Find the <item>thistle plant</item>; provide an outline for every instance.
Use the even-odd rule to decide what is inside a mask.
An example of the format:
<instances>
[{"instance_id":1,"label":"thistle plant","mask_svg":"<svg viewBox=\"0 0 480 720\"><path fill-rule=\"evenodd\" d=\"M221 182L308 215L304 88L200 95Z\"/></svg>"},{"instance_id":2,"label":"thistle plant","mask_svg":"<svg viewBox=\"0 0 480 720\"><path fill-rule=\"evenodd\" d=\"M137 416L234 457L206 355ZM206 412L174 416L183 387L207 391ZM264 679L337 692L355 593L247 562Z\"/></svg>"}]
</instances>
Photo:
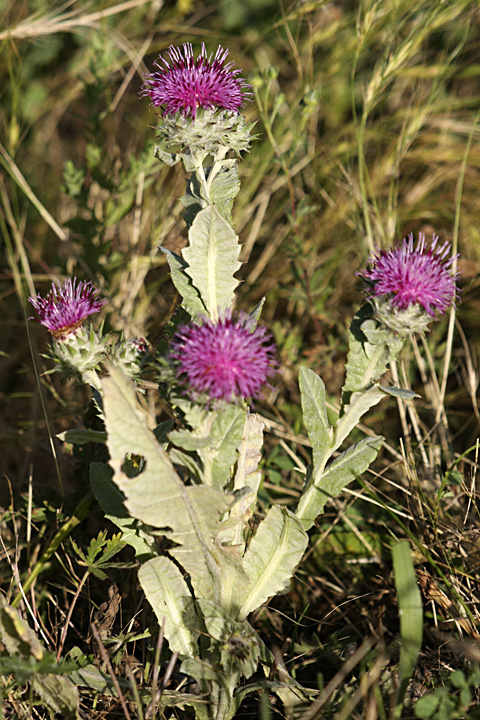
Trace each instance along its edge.
<instances>
[{"instance_id":1,"label":"thistle plant","mask_svg":"<svg viewBox=\"0 0 480 720\"><path fill-rule=\"evenodd\" d=\"M180 327L172 339L170 357L177 364L177 377L181 384L183 378L192 400L203 395L209 400L233 401L257 396L267 377L274 372L274 351L271 337L264 327L256 326L253 319L244 313L234 317L229 314L215 322L206 318L200 326L194 325Z\"/></svg>"},{"instance_id":2,"label":"thistle plant","mask_svg":"<svg viewBox=\"0 0 480 720\"><path fill-rule=\"evenodd\" d=\"M455 258L450 257L451 245L446 242L438 248L438 237L434 235L430 248L426 242L425 235L421 232L415 249L412 233L399 247L386 251L379 251L372 260L372 266L357 274L364 279L369 299L373 303L377 315L387 326L402 336L417 332L423 334L431 320L443 314L456 300L456 275L452 274L451 269Z\"/></svg>"},{"instance_id":3,"label":"thistle plant","mask_svg":"<svg viewBox=\"0 0 480 720\"><path fill-rule=\"evenodd\" d=\"M39 294L35 297L30 297L29 301L37 312L39 322L48 330L52 337L49 357L66 376L73 376L91 385L99 392L100 386L98 372L103 362L109 361L134 380L139 377L143 359L148 351L148 346L144 338L132 338L127 341L121 339L114 343L112 336L103 334L102 328L95 332L92 326L87 329L84 323L90 315L95 314L107 303L107 299L98 297L99 292L91 282L79 281L75 277L66 279L62 285L58 282L52 284L51 289L45 298Z\"/></svg>"},{"instance_id":4,"label":"thistle plant","mask_svg":"<svg viewBox=\"0 0 480 720\"><path fill-rule=\"evenodd\" d=\"M194 677L206 702L182 695L182 703L191 703L199 720L230 720L247 693L266 687L290 703L309 694L284 672L279 680L269 678L275 660L247 618L270 597L286 591L308 544L308 533L327 502L368 469L378 454L383 438L376 435L348 445L350 434L367 411L388 395L411 401L414 393L380 382L411 332L423 332L457 300L456 279L447 242L439 248L436 236L429 246L422 234L415 248L412 235L395 249L378 250L361 273L367 298L351 323L345 381L337 418L327 415L324 384L316 372L301 366L299 381L304 422L312 448L312 456L296 511L272 503L254 531L249 522L257 507L264 422L251 403L277 373L273 339L260 322L260 307L237 313L235 306L240 245L232 223L231 206L239 190L238 167L242 152L250 150L253 126L239 112L250 95L248 87L221 47L210 56L203 45L196 60L191 45L168 50L168 60L160 58L153 73L147 76L142 92L160 110L158 159L170 165L182 161L189 177L182 201L189 243L181 256L163 249L182 305L174 318L169 347L157 350L156 369L176 422L165 421L153 429L138 399L132 368L148 349L138 340L117 341L84 329L83 320L103 306L92 285L67 281L61 290L54 286L47 299L30 299L54 339L52 353L62 369L77 368L78 375L96 387L107 433L110 464L92 463L90 476L92 488L107 517L121 529L124 541L134 548L139 564L139 582L165 632L171 651L179 654L182 672ZM168 539L162 551L157 543L158 535Z\"/></svg>"}]
</instances>

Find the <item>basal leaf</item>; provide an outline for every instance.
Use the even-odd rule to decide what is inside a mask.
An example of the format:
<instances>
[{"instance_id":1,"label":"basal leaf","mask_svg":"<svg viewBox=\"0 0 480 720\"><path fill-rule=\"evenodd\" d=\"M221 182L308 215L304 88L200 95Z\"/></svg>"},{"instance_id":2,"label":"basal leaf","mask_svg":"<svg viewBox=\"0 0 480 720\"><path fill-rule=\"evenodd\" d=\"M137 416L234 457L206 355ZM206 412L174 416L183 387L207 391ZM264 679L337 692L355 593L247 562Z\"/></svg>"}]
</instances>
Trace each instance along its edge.
<instances>
[{"instance_id":1,"label":"basal leaf","mask_svg":"<svg viewBox=\"0 0 480 720\"><path fill-rule=\"evenodd\" d=\"M211 640L210 654L219 661L231 686L235 676L249 678L256 670L260 659L262 642L253 627L245 620L239 622L224 612L222 608L210 601L199 599L197 603L200 607L207 632Z\"/></svg>"},{"instance_id":2,"label":"basal leaf","mask_svg":"<svg viewBox=\"0 0 480 720\"><path fill-rule=\"evenodd\" d=\"M69 673L68 676L76 686L84 686L99 692L106 693L113 688L113 684L109 675L103 672L93 664L89 664L83 667L80 667L76 670Z\"/></svg>"},{"instance_id":3,"label":"basal leaf","mask_svg":"<svg viewBox=\"0 0 480 720\"><path fill-rule=\"evenodd\" d=\"M201 632L199 618L195 609L195 602L181 573L177 566L168 557L155 557L140 566L139 573L139 579L143 590L158 619L160 627L165 620L165 635L172 651L178 652L181 658L189 657L193 658L198 656L198 647L197 642Z\"/></svg>"},{"instance_id":4,"label":"basal leaf","mask_svg":"<svg viewBox=\"0 0 480 720\"><path fill-rule=\"evenodd\" d=\"M190 575L192 584L198 596L212 599L221 603L227 609L237 603L238 589L245 581L238 552L232 548L223 548L217 539L224 528L221 518L227 514L231 500L227 494L206 486L185 486L176 472L168 455L147 425L146 418L136 405L136 396L133 386L115 369L111 368L111 375L102 381L103 388L106 424L111 462L114 472L113 480L124 496L124 503L130 515L159 530L178 544L169 551ZM125 458L128 453L142 457L142 471L137 475L131 478L123 471Z\"/></svg>"},{"instance_id":5,"label":"basal leaf","mask_svg":"<svg viewBox=\"0 0 480 720\"><path fill-rule=\"evenodd\" d=\"M233 277L241 265L238 259L240 248L237 237L231 226L220 214L213 204L198 213L189 231L189 246L183 250L183 256L188 264L185 271L192 280L211 318L216 318L219 312L225 311L231 308L234 298L234 292L239 282Z\"/></svg>"},{"instance_id":6,"label":"basal leaf","mask_svg":"<svg viewBox=\"0 0 480 720\"><path fill-rule=\"evenodd\" d=\"M220 686L226 686L226 679L223 673L220 672L213 668L211 664L198 658L192 659L187 658L182 663L180 670L181 672L192 676L199 682L200 686L204 685L209 682L213 682ZM211 714L206 716L210 718Z\"/></svg>"},{"instance_id":7,"label":"basal leaf","mask_svg":"<svg viewBox=\"0 0 480 720\"><path fill-rule=\"evenodd\" d=\"M243 560L244 568L249 578L246 595L239 613L239 618L244 618L270 597L287 589L294 571L302 557L308 542L308 537L297 517L286 508L274 505L268 512L265 518L259 525L256 532L245 553Z\"/></svg>"}]
</instances>

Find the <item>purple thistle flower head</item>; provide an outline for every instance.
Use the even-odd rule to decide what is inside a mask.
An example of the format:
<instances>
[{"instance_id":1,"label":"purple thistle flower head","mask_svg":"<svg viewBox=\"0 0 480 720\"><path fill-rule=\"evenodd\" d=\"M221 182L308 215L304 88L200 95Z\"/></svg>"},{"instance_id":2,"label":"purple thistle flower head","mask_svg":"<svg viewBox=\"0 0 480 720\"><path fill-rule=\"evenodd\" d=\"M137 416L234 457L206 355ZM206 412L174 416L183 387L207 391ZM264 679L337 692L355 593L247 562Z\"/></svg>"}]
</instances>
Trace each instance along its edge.
<instances>
[{"instance_id":1,"label":"purple thistle flower head","mask_svg":"<svg viewBox=\"0 0 480 720\"><path fill-rule=\"evenodd\" d=\"M45 299L40 295L28 299L39 315L39 322L46 327L56 340L64 340L68 337L74 335L88 316L99 311L107 301L106 299L93 297L99 292L91 282L78 282L75 277L66 279L63 285L52 283L52 288Z\"/></svg>"},{"instance_id":2,"label":"purple thistle flower head","mask_svg":"<svg viewBox=\"0 0 480 720\"><path fill-rule=\"evenodd\" d=\"M389 250L379 250L370 261L371 265L364 271L356 274L366 280L366 289L378 312L392 329L406 331L423 331L428 321L436 318L438 314L444 314L457 300L456 275L452 273L452 265L455 258L450 257L450 245L447 241L439 248L438 237L433 235L432 243L428 247L424 234L420 232L418 243L414 248L413 234L403 240L403 244ZM414 314L416 319L423 322L423 328L409 327L409 323L414 321ZM389 322L386 316L391 317Z\"/></svg>"},{"instance_id":3,"label":"purple thistle flower head","mask_svg":"<svg viewBox=\"0 0 480 720\"><path fill-rule=\"evenodd\" d=\"M203 42L200 54L195 61L193 54L193 49L191 43L185 43L182 48L170 46L168 50L169 62L161 56L154 64L159 70L145 76L146 81L142 89L142 96L148 95L155 107L164 105L164 113L168 115L182 111L185 117L191 116L194 121L198 107L205 109L220 108L238 113L245 100L249 100L251 93L247 90L250 86L243 78L237 77L242 70L233 69L234 62L225 64L229 51L219 46L215 54L208 55Z\"/></svg>"},{"instance_id":4,"label":"purple thistle flower head","mask_svg":"<svg viewBox=\"0 0 480 720\"><path fill-rule=\"evenodd\" d=\"M275 371L274 347L271 336L264 327L255 326L254 320L244 312L235 317L229 312L215 322L206 318L201 326L192 325L180 327L174 336L172 342L170 356L177 365L177 376L188 388L189 394L193 399L204 393L212 400L234 401L241 398L257 397L262 386Z\"/></svg>"}]
</instances>

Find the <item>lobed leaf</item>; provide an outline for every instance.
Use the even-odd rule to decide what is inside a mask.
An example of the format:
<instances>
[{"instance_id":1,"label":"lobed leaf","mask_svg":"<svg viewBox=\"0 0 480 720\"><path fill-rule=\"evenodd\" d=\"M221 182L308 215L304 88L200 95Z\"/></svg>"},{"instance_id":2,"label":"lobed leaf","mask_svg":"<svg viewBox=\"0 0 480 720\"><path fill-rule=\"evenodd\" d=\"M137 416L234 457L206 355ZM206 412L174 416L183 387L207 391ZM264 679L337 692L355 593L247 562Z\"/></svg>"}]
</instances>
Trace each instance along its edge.
<instances>
[{"instance_id":1,"label":"lobed leaf","mask_svg":"<svg viewBox=\"0 0 480 720\"><path fill-rule=\"evenodd\" d=\"M210 199L220 214L226 221L230 225L232 225L232 212L233 202L239 191L240 187L236 160L225 160L222 164L221 169L216 173L210 189ZM207 183L209 178L210 167L207 174Z\"/></svg>"},{"instance_id":2,"label":"lobed leaf","mask_svg":"<svg viewBox=\"0 0 480 720\"><path fill-rule=\"evenodd\" d=\"M215 413L208 434L207 445L199 448L198 453L203 462L205 483L219 489L223 489L231 479L231 470L238 457L238 448L241 443L246 417L246 407L241 405L231 405Z\"/></svg>"},{"instance_id":3,"label":"lobed leaf","mask_svg":"<svg viewBox=\"0 0 480 720\"><path fill-rule=\"evenodd\" d=\"M183 250L183 256L188 264L185 271L192 280L194 286L198 291L210 317L215 319L219 312L226 311L231 308L234 298L234 291L240 282L233 277L241 265L238 259L240 248L237 237L231 226L220 214L214 205L210 205L198 213L189 231L189 246Z\"/></svg>"},{"instance_id":4,"label":"lobed leaf","mask_svg":"<svg viewBox=\"0 0 480 720\"><path fill-rule=\"evenodd\" d=\"M197 323L202 316L207 316L207 310L202 300L198 291L193 285L191 277L187 274L188 264L184 259L175 253L163 247L161 249L166 256L169 264L171 277L176 289L182 297L182 306L193 320Z\"/></svg>"},{"instance_id":5,"label":"lobed leaf","mask_svg":"<svg viewBox=\"0 0 480 720\"><path fill-rule=\"evenodd\" d=\"M199 180L198 175L194 172L187 184L186 194L180 199L185 209L183 217L186 224L189 229L198 213L209 204L214 204L219 213L230 226L232 222L232 214L233 201L239 191L240 185L237 168L237 162L233 160L224 160L220 166L209 167L205 171L205 181L210 184L209 197L205 198L203 185ZM212 180L212 172L215 173Z\"/></svg>"},{"instance_id":6,"label":"lobed leaf","mask_svg":"<svg viewBox=\"0 0 480 720\"><path fill-rule=\"evenodd\" d=\"M245 539L244 534L247 527L248 521L252 514L256 504L257 494L261 479L261 472L258 468L262 457L261 452L263 441L264 422L259 415L248 413L244 425L242 439L239 446L237 466L233 488L238 500L230 511L230 517L238 518L240 522L236 525L232 539L232 544L239 547L241 553L244 549Z\"/></svg>"},{"instance_id":7,"label":"lobed leaf","mask_svg":"<svg viewBox=\"0 0 480 720\"><path fill-rule=\"evenodd\" d=\"M349 333L349 350L346 368L346 378L343 390L342 405L349 400L349 393L363 391L378 379L381 375L385 373L391 361L395 359L403 346L404 340L372 318L372 307L368 303L361 307L353 319Z\"/></svg>"},{"instance_id":8,"label":"lobed leaf","mask_svg":"<svg viewBox=\"0 0 480 720\"><path fill-rule=\"evenodd\" d=\"M222 492L207 486L185 486L175 470L167 453L156 440L152 431L148 428L146 418L136 406L136 396L133 386L116 370L111 367L111 374L102 381L104 396L105 414L111 463L114 470L113 480L124 496L124 504L130 515L148 525L161 529L162 533L178 544L169 551L190 575L192 584L198 596L213 599L228 609L231 604L236 605L239 590L246 582L239 554L232 548L223 548L217 539L225 525L220 520L228 511L232 498ZM128 452L143 457L143 470L134 477L128 477L123 469L124 460Z\"/></svg>"}]
</instances>

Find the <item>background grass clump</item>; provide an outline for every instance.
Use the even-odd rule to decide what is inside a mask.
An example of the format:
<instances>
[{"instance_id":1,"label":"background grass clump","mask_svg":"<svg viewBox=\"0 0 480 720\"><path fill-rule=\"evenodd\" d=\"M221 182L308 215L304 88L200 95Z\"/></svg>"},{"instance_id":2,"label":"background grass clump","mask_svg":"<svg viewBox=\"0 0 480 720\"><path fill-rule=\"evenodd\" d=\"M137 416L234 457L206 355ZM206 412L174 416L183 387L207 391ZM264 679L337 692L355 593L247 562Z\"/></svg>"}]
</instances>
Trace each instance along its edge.
<instances>
[{"instance_id":1,"label":"background grass clump","mask_svg":"<svg viewBox=\"0 0 480 720\"><path fill-rule=\"evenodd\" d=\"M392 397L369 415L357 436L380 431L387 440L373 471L348 488L344 499L330 503L313 531L312 545L289 594L270 603L252 618L282 666L306 686L321 690L313 705L294 711L301 718L387 718L393 711L399 657L398 599L392 573L391 547L401 538L410 539L424 605L423 645L403 709L403 717L479 718L479 605L480 555L476 482L480 417L477 400L480 341L479 227L480 135L480 14L477 2L391 1L278 3L269 0L85 2L52 5L41 0L0 3L1 92L0 129L1 276L0 439L2 446L2 597L17 604L33 632L24 631L24 646L0 655L4 718L70 716L62 682L51 688L44 677L63 677L85 657L88 669L77 679L84 718L153 716L149 704L167 669L168 651L149 630L153 622L136 581L135 562L87 494L89 462L104 459L102 445L69 446L56 438L63 430L95 424L87 390L47 372L45 331L29 319L28 295L46 291L53 279L71 275L94 282L108 299L106 328L158 342L178 302L159 244L178 252L186 243L179 200L186 182L180 165L168 169L153 158L156 115L138 96L144 74L167 46L203 42L212 50L222 43L253 86L256 99L245 109L249 120L257 120L258 141L240 167L242 187L234 208L235 226L243 242L238 305L249 311L266 295L263 318L275 334L281 369L272 392L258 405L268 429L261 497L292 505L300 490L309 449L299 410L298 365L302 362L323 376L333 412L342 386L348 325L362 298L355 276L376 246L384 247L412 232L437 233L460 253L461 301L456 313L407 346L392 378L422 395L414 404L400 405ZM243 705L238 717L295 713L266 694ZM167 691L185 689L186 680L172 670ZM92 616L103 633L99 640L89 634ZM102 648L121 690L114 689ZM62 540L47 554L58 532ZM160 418L163 406L151 409Z\"/></svg>"}]
</instances>

